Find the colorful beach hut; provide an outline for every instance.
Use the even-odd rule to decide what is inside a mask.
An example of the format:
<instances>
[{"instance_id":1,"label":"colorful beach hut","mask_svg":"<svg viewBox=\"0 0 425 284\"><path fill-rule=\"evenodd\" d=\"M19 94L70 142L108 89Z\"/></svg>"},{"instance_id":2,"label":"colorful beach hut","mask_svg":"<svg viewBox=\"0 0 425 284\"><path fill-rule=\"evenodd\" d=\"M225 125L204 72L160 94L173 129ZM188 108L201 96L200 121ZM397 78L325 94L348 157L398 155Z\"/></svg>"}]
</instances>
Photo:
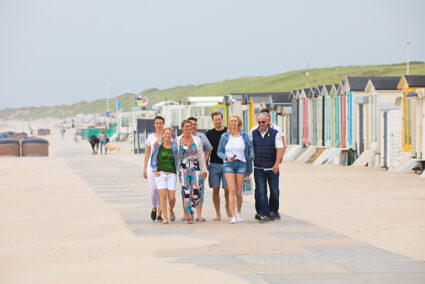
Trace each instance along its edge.
<instances>
[{"instance_id":1,"label":"colorful beach hut","mask_svg":"<svg viewBox=\"0 0 425 284\"><path fill-rule=\"evenodd\" d=\"M365 132L367 120L366 111L366 105L369 101L368 97L364 92L367 83L370 77L352 77L348 76L344 83L344 91L347 97L347 120L346 124L347 134L347 147L355 149L358 157L365 149L366 131Z\"/></svg>"},{"instance_id":2,"label":"colorful beach hut","mask_svg":"<svg viewBox=\"0 0 425 284\"><path fill-rule=\"evenodd\" d=\"M331 99L330 94L332 87L332 85L325 85L322 89L321 94L323 102L323 110L322 129L323 145L329 147L331 146L331 117L332 119L331 112Z\"/></svg>"},{"instance_id":3,"label":"colorful beach hut","mask_svg":"<svg viewBox=\"0 0 425 284\"><path fill-rule=\"evenodd\" d=\"M297 90L293 90L289 93L291 93L292 114L291 115L291 137L290 144L294 145L298 145L299 143L299 102L297 98L297 94L298 92Z\"/></svg>"},{"instance_id":4,"label":"colorful beach hut","mask_svg":"<svg viewBox=\"0 0 425 284\"><path fill-rule=\"evenodd\" d=\"M413 158L421 160L425 160L425 154L424 156L425 146L425 104L424 100L425 84L425 75L404 75L398 84L398 89L402 91L402 129L401 150L405 152L410 152Z\"/></svg>"},{"instance_id":5,"label":"colorful beach hut","mask_svg":"<svg viewBox=\"0 0 425 284\"><path fill-rule=\"evenodd\" d=\"M369 115L370 126L368 130L368 139L367 143L369 150L376 152L375 159L371 161L371 165L379 167L390 167L400 149L400 144L399 140L400 136L400 114L399 107L395 104L397 97L401 97L402 91L397 89L398 84L402 78L398 76L392 77L371 77L365 87L365 92L369 97L368 111Z\"/></svg>"}]
</instances>

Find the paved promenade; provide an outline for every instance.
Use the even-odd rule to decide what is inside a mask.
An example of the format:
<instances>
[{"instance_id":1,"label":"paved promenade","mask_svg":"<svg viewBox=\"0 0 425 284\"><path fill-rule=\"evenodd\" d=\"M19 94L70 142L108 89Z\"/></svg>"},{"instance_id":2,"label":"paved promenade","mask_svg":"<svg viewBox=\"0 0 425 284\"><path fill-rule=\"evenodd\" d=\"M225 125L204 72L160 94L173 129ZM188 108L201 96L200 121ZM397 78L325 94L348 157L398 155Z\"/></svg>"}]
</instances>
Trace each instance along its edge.
<instances>
[{"instance_id":1,"label":"paved promenade","mask_svg":"<svg viewBox=\"0 0 425 284\"><path fill-rule=\"evenodd\" d=\"M425 263L362 242L290 216L286 216L283 208L282 220L260 225L254 218L254 210L253 196L244 196L243 214L245 218L244 222L231 225L225 220L213 222L214 212L211 197L211 191L207 189L204 207L204 215L208 222L195 222L192 226L179 221L182 212L180 195L177 193L176 214L177 218L176 222L166 225L152 222L150 218L150 205L147 181L141 178L142 168L118 158L115 153L106 156L90 155L89 145L85 142L74 144L70 140L66 140L56 146L56 155L65 161L72 171L80 177L106 205L113 209L134 235L142 239L156 236L164 240L164 248L156 251L155 258L163 260L168 258L171 263L192 264L202 268L226 272L250 283L425 283ZM182 242L177 245L166 241L177 237L187 238L187 242ZM191 242L197 240L207 241L208 245L192 247ZM185 279L180 279L175 283L182 283Z\"/></svg>"}]
</instances>

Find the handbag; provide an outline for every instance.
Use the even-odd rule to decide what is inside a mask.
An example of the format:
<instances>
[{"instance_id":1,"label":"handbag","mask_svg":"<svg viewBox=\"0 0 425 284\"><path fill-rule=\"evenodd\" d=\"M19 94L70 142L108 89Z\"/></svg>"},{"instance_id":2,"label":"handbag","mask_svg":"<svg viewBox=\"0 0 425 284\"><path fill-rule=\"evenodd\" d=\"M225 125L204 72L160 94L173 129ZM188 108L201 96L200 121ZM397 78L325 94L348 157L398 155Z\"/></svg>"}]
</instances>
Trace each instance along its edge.
<instances>
[{"instance_id":1,"label":"handbag","mask_svg":"<svg viewBox=\"0 0 425 284\"><path fill-rule=\"evenodd\" d=\"M251 195L252 193L252 180L251 176L246 176L243 181L243 194L246 195Z\"/></svg>"}]
</instances>

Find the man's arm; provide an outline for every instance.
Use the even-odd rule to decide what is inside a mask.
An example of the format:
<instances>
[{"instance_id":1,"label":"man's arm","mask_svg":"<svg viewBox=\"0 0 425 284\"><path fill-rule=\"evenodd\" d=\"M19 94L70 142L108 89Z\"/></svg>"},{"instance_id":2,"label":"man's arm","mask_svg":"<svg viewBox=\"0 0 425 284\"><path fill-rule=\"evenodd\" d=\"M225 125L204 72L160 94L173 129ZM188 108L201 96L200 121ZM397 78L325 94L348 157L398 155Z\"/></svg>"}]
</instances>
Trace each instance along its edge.
<instances>
[{"instance_id":1,"label":"man's arm","mask_svg":"<svg viewBox=\"0 0 425 284\"><path fill-rule=\"evenodd\" d=\"M282 152L283 154L283 148L276 148L276 159L275 163L273 167L273 171L276 175L279 171L279 166L281 161L280 160L283 155Z\"/></svg>"}]
</instances>

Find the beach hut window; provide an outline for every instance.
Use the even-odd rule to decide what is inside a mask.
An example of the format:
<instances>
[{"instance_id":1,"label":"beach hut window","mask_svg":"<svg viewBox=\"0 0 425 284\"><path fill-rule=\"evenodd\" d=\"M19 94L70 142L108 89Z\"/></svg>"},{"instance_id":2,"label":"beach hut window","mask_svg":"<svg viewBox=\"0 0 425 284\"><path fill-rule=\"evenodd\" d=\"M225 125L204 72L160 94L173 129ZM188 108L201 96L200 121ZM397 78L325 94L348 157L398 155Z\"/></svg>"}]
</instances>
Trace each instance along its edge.
<instances>
[{"instance_id":1,"label":"beach hut window","mask_svg":"<svg viewBox=\"0 0 425 284\"><path fill-rule=\"evenodd\" d=\"M211 107L204 107L204 112L203 116L207 116L210 117L213 111L213 108Z\"/></svg>"},{"instance_id":2,"label":"beach hut window","mask_svg":"<svg viewBox=\"0 0 425 284\"><path fill-rule=\"evenodd\" d=\"M191 116L195 117L199 117L202 116L202 107L197 107L195 106L191 108Z\"/></svg>"}]
</instances>

